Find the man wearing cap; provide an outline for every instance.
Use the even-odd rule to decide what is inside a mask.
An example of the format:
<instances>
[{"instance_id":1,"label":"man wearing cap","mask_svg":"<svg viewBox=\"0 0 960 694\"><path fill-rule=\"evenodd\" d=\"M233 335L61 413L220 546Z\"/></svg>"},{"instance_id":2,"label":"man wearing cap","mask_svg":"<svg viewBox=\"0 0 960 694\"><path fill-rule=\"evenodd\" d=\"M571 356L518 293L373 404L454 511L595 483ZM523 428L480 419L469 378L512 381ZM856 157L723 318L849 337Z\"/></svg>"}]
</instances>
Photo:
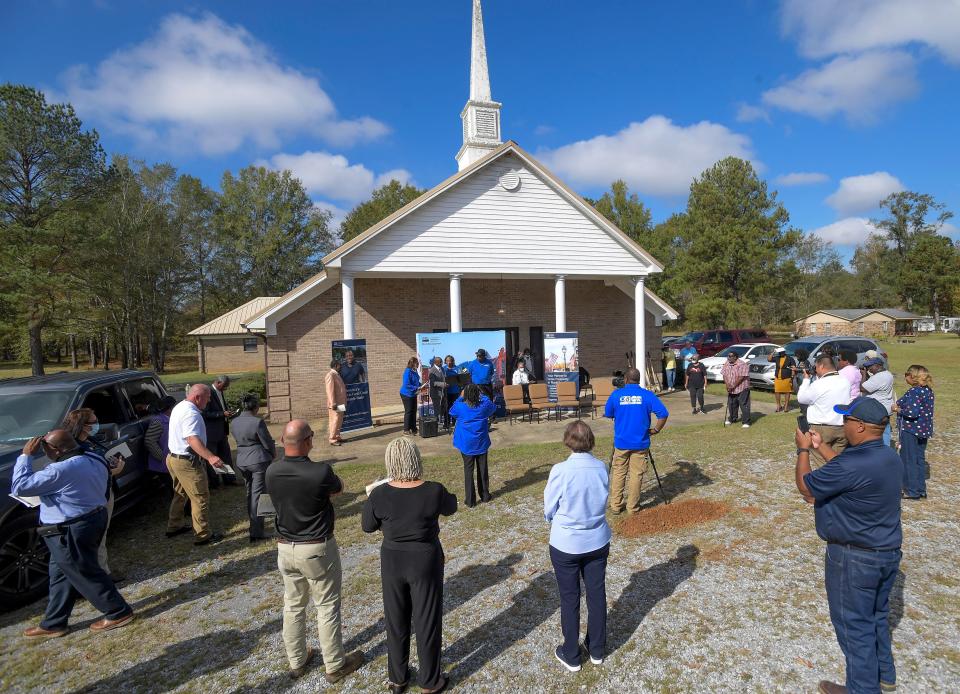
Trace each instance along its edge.
<instances>
[{"instance_id":1,"label":"man wearing cap","mask_svg":"<svg viewBox=\"0 0 960 694\"><path fill-rule=\"evenodd\" d=\"M465 364L465 367L471 375L471 379L473 383L478 385L483 394L492 399L493 397L493 389L492 385L494 370L494 364L489 358L485 349L481 348L476 351L476 359Z\"/></svg>"},{"instance_id":2,"label":"man wearing cap","mask_svg":"<svg viewBox=\"0 0 960 694\"><path fill-rule=\"evenodd\" d=\"M866 359L861 367L862 373L862 380L860 386L861 393L878 401L886 408L888 414L892 413L892 408L896 400L894 389L894 375L886 369L883 359L875 357ZM889 446L891 442L891 427L888 422L883 434L883 443Z\"/></svg>"},{"instance_id":3,"label":"man wearing cap","mask_svg":"<svg viewBox=\"0 0 960 694\"><path fill-rule=\"evenodd\" d=\"M896 680L888 621L890 593L898 573L902 539L900 500L903 465L895 450L882 444L882 433L890 417L883 404L871 397L859 397L849 404L836 406L835 411L842 419L844 436L850 445L839 454L815 431L807 432L796 430L797 458L794 476L798 490L808 502L814 504L817 534L826 541L825 582L831 620L846 663L846 686L827 681L818 683L821 694L872 693L895 690ZM818 451L827 463L811 472L810 450Z\"/></svg>"},{"instance_id":4,"label":"man wearing cap","mask_svg":"<svg viewBox=\"0 0 960 694\"><path fill-rule=\"evenodd\" d=\"M838 374L831 355L821 354L815 361L816 380L812 380L810 372L806 369L797 393L797 399L800 404L807 406L806 417L812 431L818 432L822 440L837 452L842 451L848 444L844 436L843 419L834 409L836 405L847 405L850 401L849 382ZM818 457L823 458L815 451Z\"/></svg>"}]
</instances>

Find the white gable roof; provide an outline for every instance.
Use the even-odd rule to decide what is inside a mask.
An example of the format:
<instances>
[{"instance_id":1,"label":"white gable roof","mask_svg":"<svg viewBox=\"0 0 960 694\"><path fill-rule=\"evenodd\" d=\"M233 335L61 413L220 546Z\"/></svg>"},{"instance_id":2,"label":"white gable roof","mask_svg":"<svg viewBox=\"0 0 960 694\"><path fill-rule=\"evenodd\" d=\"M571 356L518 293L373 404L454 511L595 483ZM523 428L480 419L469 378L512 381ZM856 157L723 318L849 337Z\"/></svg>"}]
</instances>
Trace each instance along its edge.
<instances>
[{"instance_id":1,"label":"white gable roof","mask_svg":"<svg viewBox=\"0 0 960 694\"><path fill-rule=\"evenodd\" d=\"M245 327L271 333L275 323L336 283L342 274L445 276L452 272L473 276L512 276L543 277L561 274L573 277L613 279L629 295L627 278L662 271L661 264L515 143L511 141L454 175L323 258L324 271L303 283L263 312L251 318ZM677 313L657 296L654 302L665 318L675 318Z\"/></svg>"}]
</instances>

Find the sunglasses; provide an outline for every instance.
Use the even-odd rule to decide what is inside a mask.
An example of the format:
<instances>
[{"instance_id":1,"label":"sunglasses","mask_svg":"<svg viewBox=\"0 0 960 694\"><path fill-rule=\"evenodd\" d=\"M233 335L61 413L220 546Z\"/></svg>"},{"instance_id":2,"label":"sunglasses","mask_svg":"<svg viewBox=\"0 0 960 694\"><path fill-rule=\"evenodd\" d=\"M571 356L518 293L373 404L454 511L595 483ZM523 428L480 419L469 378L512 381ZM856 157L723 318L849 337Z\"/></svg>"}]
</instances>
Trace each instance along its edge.
<instances>
[{"instance_id":1,"label":"sunglasses","mask_svg":"<svg viewBox=\"0 0 960 694\"><path fill-rule=\"evenodd\" d=\"M843 422L850 421L861 423L865 423L864 421L858 418L850 416L843 416Z\"/></svg>"}]
</instances>

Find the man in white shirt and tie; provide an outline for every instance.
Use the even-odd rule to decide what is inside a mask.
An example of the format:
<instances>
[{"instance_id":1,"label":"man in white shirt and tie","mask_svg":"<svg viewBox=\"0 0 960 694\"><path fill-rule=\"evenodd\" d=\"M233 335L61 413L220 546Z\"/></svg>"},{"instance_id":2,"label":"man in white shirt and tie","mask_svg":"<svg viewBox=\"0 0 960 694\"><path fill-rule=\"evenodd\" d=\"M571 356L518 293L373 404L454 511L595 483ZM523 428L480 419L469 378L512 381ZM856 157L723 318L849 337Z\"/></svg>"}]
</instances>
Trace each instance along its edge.
<instances>
[{"instance_id":1,"label":"man in white shirt and tie","mask_svg":"<svg viewBox=\"0 0 960 694\"><path fill-rule=\"evenodd\" d=\"M847 405L851 401L850 392L850 382L839 374L835 367L831 355L820 355L815 361L816 380L811 381L811 374L806 370L797 393L797 399L800 404L807 406L806 417L812 431L817 431L832 450L838 453L848 446L843 430L843 416L834 410L835 405ZM814 453L819 456L815 448Z\"/></svg>"}]
</instances>

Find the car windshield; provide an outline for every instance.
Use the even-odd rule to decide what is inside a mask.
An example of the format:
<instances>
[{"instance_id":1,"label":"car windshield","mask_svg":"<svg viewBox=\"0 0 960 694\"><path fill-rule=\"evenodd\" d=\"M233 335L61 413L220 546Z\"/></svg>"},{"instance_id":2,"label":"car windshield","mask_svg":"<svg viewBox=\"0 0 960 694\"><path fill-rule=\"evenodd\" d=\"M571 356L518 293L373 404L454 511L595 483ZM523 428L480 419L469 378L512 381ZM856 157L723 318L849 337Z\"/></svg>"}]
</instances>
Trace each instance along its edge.
<instances>
[{"instance_id":1,"label":"car windshield","mask_svg":"<svg viewBox=\"0 0 960 694\"><path fill-rule=\"evenodd\" d=\"M696 342L700 340L703 336L703 332L694 331L687 333L678 340L680 342Z\"/></svg>"},{"instance_id":2,"label":"car windshield","mask_svg":"<svg viewBox=\"0 0 960 694\"><path fill-rule=\"evenodd\" d=\"M820 343L801 341L795 341L789 343L784 346L786 353L791 356L795 356L797 351L801 350L805 351L808 355L812 355L818 348Z\"/></svg>"},{"instance_id":3,"label":"car windshield","mask_svg":"<svg viewBox=\"0 0 960 694\"><path fill-rule=\"evenodd\" d=\"M724 349L718 352L716 356L722 357L726 357L730 353L735 353L739 357L743 357L746 352L748 351L749 347L740 345L736 345Z\"/></svg>"},{"instance_id":4,"label":"car windshield","mask_svg":"<svg viewBox=\"0 0 960 694\"><path fill-rule=\"evenodd\" d=\"M0 393L0 443L13 443L25 441L35 436L40 436L55 428L60 424L74 391L34 391L23 393Z\"/></svg>"}]
</instances>

